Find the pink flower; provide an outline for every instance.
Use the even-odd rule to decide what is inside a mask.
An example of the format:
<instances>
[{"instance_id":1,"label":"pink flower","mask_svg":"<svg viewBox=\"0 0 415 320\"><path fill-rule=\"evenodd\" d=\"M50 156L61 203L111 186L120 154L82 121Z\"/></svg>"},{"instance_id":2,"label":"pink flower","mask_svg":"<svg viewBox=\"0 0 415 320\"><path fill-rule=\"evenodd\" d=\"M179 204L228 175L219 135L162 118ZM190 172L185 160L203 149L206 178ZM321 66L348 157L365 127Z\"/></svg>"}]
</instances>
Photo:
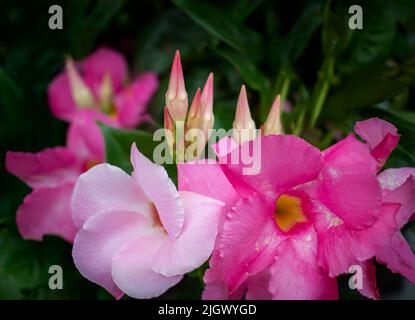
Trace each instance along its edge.
<instances>
[{"instance_id":1,"label":"pink flower","mask_svg":"<svg viewBox=\"0 0 415 320\"><path fill-rule=\"evenodd\" d=\"M6 170L18 177L29 185L33 190L24 200L22 205L17 209L17 226L24 239L41 240L46 233L60 236L71 243L77 231L72 219L70 207L70 200L75 182L79 175L95 164L104 160L104 154L102 137L98 127L92 125L94 121L86 116L82 116L72 123L68 131L66 147L49 148L37 153L17 152L6 152Z\"/></svg>"},{"instance_id":2,"label":"pink flower","mask_svg":"<svg viewBox=\"0 0 415 320\"><path fill-rule=\"evenodd\" d=\"M373 266L371 259L375 257L396 272L400 272L414 282L415 263L413 254L406 243L404 253L396 248L404 242L399 231L415 210L414 178L408 178L397 197L397 191L389 193L381 188L377 175L380 162L384 162L396 143L396 131L392 131L379 138L379 124L392 128L388 123L371 118L368 123L358 124L361 136L365 129L373 139L367 145L359 141L353 134L322 152L298 137L287 135L276 135L262 136L245 144L261 143L261 171L256 175L244 175L242 161L235 165L230 159L238 159L242 146L233 146L231 153L219 155L221 165L206 165L194 163L178 165L179 190L194 191L223 201L225 214L210 262L210 268L204 276L206 287L203 297L209 299L236 299L244 296L249 299L336 299L338 295L336 276L348 272L350 266L357 265L362 267L364 279L360 293L372 298L378 298ZM377 147L380 142L385 148Z\"/></svg>"},{"instance_id":3,"label":"pink flower","mask_svg":"<svg viewBox=\"0 0 415 320\"><path fill-rule=\"evenodd\" d=\"M219 216L224 203L192 192L178 192L175 186L168 176L164 168L153 163L141 154L133 144L131 151L131 160L134 170L131 176L117 167L106 164L97 165L79 177L72 198L72 210L75 223L80 229L74 241L73 256L75 263L81 274L90 280L102 286L118 300L124 293L136 298L148 298L158 296L179 282L184 274L195 269L207 260L212 251L217 231Z\"/></svg>"},{"instance_id":4,"label":"pink flower","mask_svg":"<svg viewBox=\"0 0 415 320\"><path fill-rule=\"evenodd\" d=\"M48 90L49 105L54 116L63 120L72 121L78 114L85 113L92 115L94 119L116 127L133 128L143 121L151 119L147 113L147 105L158 87L158 80L155 74L151 72L144 73L138 76L130 85L126 85L127 75L127 64L124 58L117 52L109 48L101 47L83 60L75 64L69 57L66 62L66 70L59 74L51 83Z\"/></svg>"}]
</instances>

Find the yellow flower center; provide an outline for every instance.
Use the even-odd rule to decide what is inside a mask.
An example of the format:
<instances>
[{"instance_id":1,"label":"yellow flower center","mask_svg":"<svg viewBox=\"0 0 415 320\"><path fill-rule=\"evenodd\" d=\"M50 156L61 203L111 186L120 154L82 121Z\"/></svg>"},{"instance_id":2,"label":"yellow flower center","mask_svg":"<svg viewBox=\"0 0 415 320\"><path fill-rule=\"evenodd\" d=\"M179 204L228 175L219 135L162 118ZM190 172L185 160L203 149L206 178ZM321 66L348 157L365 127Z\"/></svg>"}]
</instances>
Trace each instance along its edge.
<instances>
[{"instance_id":1,"label":"yellow flower center","mask_svg":"<svg viewBox=\"0 0 415 320\"><path fill-rule=\"evenodd\" d=\"M303 223L307 222L307 218L303 211L301 204L301 199L297 197L289 195L283 194L276 200L275 205L275 219L276 223L281 230L285 232L289 231L298 223Z\"/></svg>"}]
</instances>

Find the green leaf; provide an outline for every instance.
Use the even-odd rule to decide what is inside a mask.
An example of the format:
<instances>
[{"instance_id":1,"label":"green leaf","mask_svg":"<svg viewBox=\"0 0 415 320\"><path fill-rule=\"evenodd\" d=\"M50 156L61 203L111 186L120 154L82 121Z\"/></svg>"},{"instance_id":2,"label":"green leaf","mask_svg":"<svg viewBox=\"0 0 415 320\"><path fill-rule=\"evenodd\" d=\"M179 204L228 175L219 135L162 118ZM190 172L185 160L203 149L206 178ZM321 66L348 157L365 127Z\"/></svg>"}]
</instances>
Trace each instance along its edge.
<instances>
[{"instance_id":1,"label":"green leaf","mask_svg":"<svg viewBox=\"0 0 415 320\"><path fill-rule=\"evenodd\" d=\"M222 10L202 1L184 0L173 0L174 4L188 14L194 21L205 29L216 38L226 43L238 51L254 59L258 58L258 56L262 54L262 39L260 34L242 24L231 16Z\"/></svg>"},{"instance_id":2,"label":"green leaf","mask_svg":"<svg viewBox=\"0 0 415 320\"><path fill-rule=\"evenodd\" d=\"M266 76L251 62L247 58L236 51L230 48L224 47L217 47L212 49L218 54L227 60L236 68L243 80L245 80L248 86L258 91L263 94L270 90L270 82Z\"/></svg>"},{"instance_id":3,"label":"green leaf","mask_svg":"<svg viewBox=\"0 0 415 320\"><path fill-rule=\"evenodd\" d=\"M323 26L323 36L322 34L323 42L323 51L326 56L331 55L336 55L340 53L347 45L349 38L350 30L348 24L345 7L341 5L341 8L335 8L338 10L331 10L331 1L327 1L326 5L324 9Z\"/></svg>"},{"instance_id":4,"label":"green leaf","mask_svg":"<svg viewBox=\"0 0 415 320\"><path fill-rule=\"evenodd\" d=\"M151 159L153 158L153 151L158 142L153 141L153 135L147 132L138 130L123 130L114 128L101 124L100 125L105 141L106 158L107 162L119 167L128 172L131 172L130 156L131 146L135 142L138 149L147 157Z\"/></svg>"},{"instance_id":5,"label":"green leaf","mask_svg":"<svg viewBox=\"0 0 415 320\"><path fill-rule=\"evenodd\" d=\"M3 108L8 123L15 123L20 117L20 111L22 106L25 102L23 96L21 92L16 85L8 76L0 66L0 104Z\"/></svg>"}]
</instances>

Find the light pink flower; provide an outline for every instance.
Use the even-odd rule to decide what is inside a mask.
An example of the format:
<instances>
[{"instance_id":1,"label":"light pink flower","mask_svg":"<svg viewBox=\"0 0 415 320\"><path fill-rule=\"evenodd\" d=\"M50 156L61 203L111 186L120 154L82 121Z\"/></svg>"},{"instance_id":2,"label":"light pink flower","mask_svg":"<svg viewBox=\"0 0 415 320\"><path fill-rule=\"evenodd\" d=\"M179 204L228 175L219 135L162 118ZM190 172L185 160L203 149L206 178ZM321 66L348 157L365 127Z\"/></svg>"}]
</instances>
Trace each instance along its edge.
<instances>
[{"instance_id":1,"label":"light pink flower","mask_svg":"<svg viewBox=\"0 0 415 320\"><path fill-rule=\"evenodd\" d=\"M131 176L117 167L106 164L97 165L79 177L72 198L72 210L75 223L80 229L74 241L73 252L74 261L81 274L90 280L102 286L116 298L120 298L124 293L136 298L149 298L158 296L179 282L184 274L198 268L211 254L217 232L219 218L223 202L192 192L178 192L164 168L153 163L139 152L134 144L131 150L131 160L134 170Z\"/></svg>"},{"instance_id":2,"label":"light pink flower","mask_svg":"<svg viewBox=\"0 0 415 320\"><path fill-rule=\"evenodd\" d=\"M322 152L298 137L286 135L262 136L245 144L261 143L261 172L256 175L243 175L243 164L232 164L231 159L238 159L239 150L244 146L233 147L230 153L220 155L221 165L179 164L179 190L195 191L222 200L226 205L224 209L226 216L221 223L221 227L210 263L210 268L204 276L206 287L203 297L209 299L232 299L244 297L250 299L266 298L281 299L334 299L338 297L336 276L348 272L351 265L360 265L364 273L364 286L359 292L371 298L378 298L373 266L371 259L375 257L384 262L395 272L400 272L414 282L413 273L415 269L414 256L407 244L403 253L396 249L403 240L396 235L415 210L415 195L412 188L413 178L406 180L408 184L398 197L387 196L377 177L380 162L384 162L392 150L390 141L396 140L392 133L386 137L385 149L361 142L352 134L330 148ZM377 120L369 120L377 122L372 131L364 124L358 124L361 132L367 130L372 138L379 128ZM383 142L383 138L376 138L377 143Z\"/></svg>"},{"instance_id":3,"label":"light pink flower","mask_svg":"<svg viewBox=\"0 0 415 320\"><path fill-rule=\"evenodd\" d=\"M17 209L17 226L24 239L41 240L46 233L60 236L71 243L77 231L72 219L70 207L70 200L75 182L79 175L95 164L104 160L104 154L102 136L98 127L91 125L95 123L92 119L84 115L72 123L68 131L66 147L49 148L37 153L19 152L6 152L6 170L18 177L29 185L33 190L24 200L22 205Z\"/></svg>"},{"instance_id":4,"label":"light pink flower","mask_svg":"<svg viewBox=\"0 0 415 320\"><path fill-rule=\"evenodd\" d=\"M94 119L115 127L133 128L143 121L150 119L147 110L148 103L158 87L158 80L156 74L152 72L143 73L136 77L131 84L126 84L127 78L127 64L122 55L112 49L101 47L84 59L75 64L69 57L66 63L66 70L59 74L51 83L48 90L49 105L54 116L62 120L71 121L78 115L84 113L91 115Z\"/></svg>"}]
</instances>

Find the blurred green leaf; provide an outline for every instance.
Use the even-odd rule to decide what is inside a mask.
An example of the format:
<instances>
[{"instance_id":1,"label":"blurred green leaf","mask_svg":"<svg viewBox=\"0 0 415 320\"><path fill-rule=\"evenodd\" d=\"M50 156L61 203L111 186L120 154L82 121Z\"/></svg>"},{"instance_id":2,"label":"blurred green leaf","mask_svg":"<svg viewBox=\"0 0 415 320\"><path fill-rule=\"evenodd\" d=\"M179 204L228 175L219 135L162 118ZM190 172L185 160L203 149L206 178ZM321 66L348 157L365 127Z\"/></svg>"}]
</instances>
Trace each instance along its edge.
<instances>
[{"instance_id":1,"label":"blurred green leaf","mask_svg":"<svg viewBox=\"0 0 415 320\"><path fill-rule=\"evenodd\" d=\"M339 54L347 45L348 42L350 29L349 30L345 7L342 6L336 10L331 10L331 5L332 1L327 1L324 9L323 20L323 52L326 56Z\"/></svg>"},{"instance_id":2,"label":"blurred green leaf","mask_svg":"<svg viewBox=\"0 0 415 320\"><path fill-rule=\"evenodd\" d=\"M147 157L151 159L153 158L153 152L154 148L157 144L157 142L153 141L153 135L147 132L138 130L125 130L117 129L100 124L100 128L103 134L105 141L106 158L107 162L121 168L127 172L131 172L130 156L131 146L135 142L138 149Z\"/></svg>"},{"instance_id":3,"label":"blurred green leaf","mask_svg":"<svg viewBox=\"0 0 415 320\"><path fill-rule=\"evenodd\" d=\"M203 1L181 0L172 0L178 7L184 11L197 23L204 28L215 37L223 41L238 51L255 60L260 56L263 48L261 35L237 21L230 15L208 3Z\"/></svg>"},{"instance_id":4,"label":"blurred green leaf","mask_svg":"<svg viewBox=\"0 0 415 320\"><path fill-rule=\"evenodd\" d=\"M19 120L21 115L21 110L24 100L23 96L21 92L13 81L7 75L2 67L0 67L0 104L6 116L7 122L15 122ZM1 120L4 121L4 119Z\"/></svg>"}]
</instances>

